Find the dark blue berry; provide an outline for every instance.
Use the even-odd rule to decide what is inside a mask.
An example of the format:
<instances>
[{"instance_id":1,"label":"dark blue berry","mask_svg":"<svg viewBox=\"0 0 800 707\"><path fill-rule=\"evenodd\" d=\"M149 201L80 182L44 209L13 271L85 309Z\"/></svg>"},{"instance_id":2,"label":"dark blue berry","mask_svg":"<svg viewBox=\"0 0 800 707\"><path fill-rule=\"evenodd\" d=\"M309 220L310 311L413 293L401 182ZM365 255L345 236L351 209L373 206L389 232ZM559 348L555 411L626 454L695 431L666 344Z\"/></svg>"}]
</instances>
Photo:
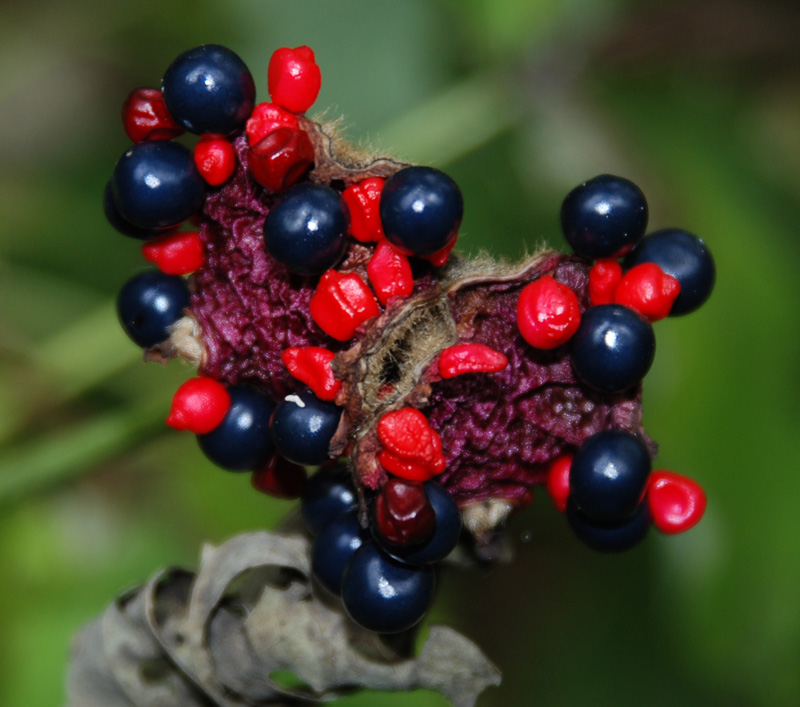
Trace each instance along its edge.
<instances>
[{"instance_id":1,"label":"dark blue berry","mask_svg":"<svg viewBox=\"0 0 800 707\"><path fill-rule=\"evenodd\" d=\"M430 565L411 566L398 562L387 555L373 542L367 541L357 550L348 563L344 573L341 590L344 606L351 618L362 627L378 633L395 633L409 629L423 618L432 601L435 584L434 572Z\"/></svg>"},{"instance_id":2,"label":"dark blue berry","mask_svg":"<svg viewBox=\"0 0 800 707\"><path fill-rule=\"evenodd\" d=\"M605 430L592 435L582 443L573 457L569 477L569 497L583 515L600 522L618 522L629 518L639 504L645 490L651 469L651 458L646 446L639 438L623 430Z\"/></svg>"},{"instance_id":3,"label":"dark blue berry","mask_svg":"<svg viewBox=\"0 0 800 707\"><path fill-rule=\"evenodd\" d=\"M455 238L463 216L463 199L459 188L449 176L439 170L429 167L415 166L402 169L389 178L382 189L379 208L382 227L387 240L407 254L424 256L432 254L444 248Z\"/></svg>"},{"instance_id":4,"label":"dark blue berry","mask_svg":"<svg viewBox=\"0 0 800 707\"><path fill-rule=\"evenodd\" d=\"M361 547L367 536L366 531L361 528L356 512L350 512L340 515L325 526L324 530L315 537L311 550L311 567L314 577L327 589L336 595L340 594L342 586L342 581L346 566L356 551Z\"/></svg>"},{"instance_id":5,"label":"dark blue berry","mask_svg":"<svg viewBox=\"0 0 800 707\"><path fill-rule=\"evenodd\" d=\"M676 278L681 286L680 293L674 302L670 311L671 316L688 313L700 307L710 295L715 282L715 263L704 241L689 233L678 229L666 229L648 235L626 258L624 264L627 269L645 262L655 263L667 274Z\"/></svg>"},{"instance_id":6,"label":"dark blue berry","mask_svg":"<svg viewBox=\"0 0 800 707\"><path fill-rule=\"evenodd\" d=\"M421 545L402 546L394 545L384 545L385 551L396 559L408 564L416 565L436 562L445 558L457 545L461 531L461 516L457 505L450 494L441 484L432 481L424 482L424 488L429 501L433 508L436 520L435 528L432 537Z\"/></svg>"},{"instance_id":7,"label":"dark blue berry","mask_svg":"<svg viewBox=\"0 0 800 707\"><path fill-rule=\"evenodd\" d=\"M357 496L351 473L348 467L343 464L330 467L322 467L308 479L304 488L301 500L301 514L306 527L311 533L316 535L329 523L340 515L356 508Z\"/></svg>"},{"instance_id":8,"label":"dark blue berry","mask_svg":"<svg viewBox=\"0 0 800 707\"><path fill-rule=\"evenodd\" d=\"M655 339L652 326L634 311L622 305L609 304L589 308L583 313L579 327L571 341L572 364L576 374L584 383L602 392L611 393L622 392L639 383L651 367L655 353Z\"/></svg>"},{"instance_id":9,"label":"dark blue berry","mask_svg":"<svg viewBox=\"0 0 800 707\"><path fill-rule=\"evenodd\" d=\"M611 523L602 523L591 519L580 513L572 502L568 500L567 509L567 517L572 530L579 539L588 546L596 550L604 552L619 552L627 550L641 542L646 536L651 524L646 502L637 507L632 516L624 520Z\"/></svg>"},{"instance_id":10,"label":"dark blue berry","mask_svg":"<svg viewBox=\"0 0 800 707\"><path fill-rule=\"evenodd\" d=\"M162 82L162 90L167 107L172 117L187 130L196 134L215 133L226 135L243 127L253 110L255 101L255 84L249 69L238 55L229 49L218 45L203 45L184 52L175 59L165 73Z\"/></svg>"},{"instance_id":11,"label":"dark blue berry","mask_svg":"<svg viewBox=\"0 0 800 707\"><path fill-rule=\"evenodd\" d=\"M205 183L196 168L192 152L181 144L166 140L139 142L127 150L120 158L115 167L111 181L113 200L121 217L135 226L145 229L163 229L176 226L198 211L203 202Z\"/></svg>"},{"instance_id":12,"label":"dark blue berry","mask_svg":"<svg viewBox=\"0 0 800 707\"><path fill-rule=\"evenodd\" d=\"M103 202L104 214L109 224L120 233L128 237L145 240L163 232L159 229L147 229L138 227L124 219L119 212L113 198L111 183L109 181L104 189Z\"/></svg>"},{"instance_id":13,"label":"dark blue berry","mask_svg":"<svg viewBox=\"0 0 800 707\"><path fill-rule=\"evenodd\" d=\"M648 206L644 195L638 187L628 180L620 177L604 174L585 182L571 191L564 200L561 209L561 225L565 238L577 254L588 259L608 258L634 246L644 235L648 219Z\"/></svg>"},{"instance_id":14,"label":"dark blue berry","mask_svg":"<svg viewBox=\"0 0 800 707\"><path fill-rule=\"evenodd\" d=\"M271 430L276 449L281 456L297 464L306 465L317 465L329 460L329 448L331 440L338 427L342 409L332 403L322 401L311 392L307 391L301 393L287 396L276 407L271 425Z\"/></svg>"},{"instance_id":15,"label":"dark blue berry","mask_svg":"<svg viewBox=\"0 0 800 707\"><path fill-rule=\"evenodd\" d=\"M222 468L232 471L246 471L251 470L268 461L274 450L269 430L269 424L275 405L267 396L251 388L237 386L228 389L232 402L225 417L218 427L209 433L197 437L200 448L209 459Z\"/></svg>"},{"instance_id":16,"label":"dark blue berry","mask_svg":"<svg viewBox=\"0 0 800 707\"><path fill-rule=\"evenodd\" d=\"M183 316L183 310L189 307L190 294L185 281L181 277L166 275L158 271L149 271L134 276L123 285L117 297L117 309L120 322L124 330L133 341L143 348L149 348L166 340L169 336L169 328Z\"/></svg>"},{"instance_id":17,"label":"dark blue berry","mask_svg":"<svg viewBox=\"0 0 800 707\"><path fill-rule=\"evenodd\" d=\"M265 245L269 254L287 266L290 271L300 274L320 274L332 267L338 262L345 250L349 216L346 206L339 193L330 187L312 183L303 183L290 188L268 214L264 224Z\"/></svg>"}]
</instances>

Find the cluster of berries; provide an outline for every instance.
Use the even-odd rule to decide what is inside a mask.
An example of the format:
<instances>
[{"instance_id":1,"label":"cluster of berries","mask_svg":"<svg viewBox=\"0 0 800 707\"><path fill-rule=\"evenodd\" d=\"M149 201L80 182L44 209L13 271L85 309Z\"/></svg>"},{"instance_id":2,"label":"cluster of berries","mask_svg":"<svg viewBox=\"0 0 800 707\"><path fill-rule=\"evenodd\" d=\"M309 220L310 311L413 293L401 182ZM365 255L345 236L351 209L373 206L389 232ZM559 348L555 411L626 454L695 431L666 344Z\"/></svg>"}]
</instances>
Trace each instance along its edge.
<instances>
[{"instance_id":1,"label":"cluster of berries","mask_svg":"<svg viewBox=\"0 0 800 707\"><path fill-rule=\"evenodd\" d=\"M304 117L320 90L320 70L309 47L276 50L267 69L271 102L255 104L255 80L239 56L222 46L206 45L182 53L165 72L160 89L136 88L123 105L123 126L134 144L120 157L104 195L107 220L122 234L143 240L142 254L159 269L134 276L120 291L117 310L124 330L153 357L180 355L199 365L201 375L184 382L173 398L168 425L195 433L204 455L226 470L251 472L255 488L283 498L302 497L302 514L314 540L312 566L320 585L341 596L352 619L375 632L403 631L427 612L434 588L434 565L455 547L464 524L477 535L529 501L531 487L544 484L580 539L601 550L621 550L639 541L652 523L665 532L682 532L700 519L706 501L697 484L674 473L650 470L653 451L638 420L638 390L656 351L651 321L696 309L711 293L714 265L702 241L684 231L665 231L645 237L647 203L635 184L604 174L572 190L562 206L562 226L576 257L550 253L541 266L512 275L474 275L451 255L463 214L462 192L450 177L439 170L378 159L359 166L336 157L341 150L323 128ZM469 440L475 419L489 431L502 424L504 434ZM192 150L173 140L186 130L201 136ZM492 444L506 440L501 463L493 467ZM569 405L581 397L583 413L570 418ZM177 341L189 338L197 351L189 356ZM508 402L519 394L535 402ZM307 479L305 466L321 467Z\"/></svg>"}]
</instances>

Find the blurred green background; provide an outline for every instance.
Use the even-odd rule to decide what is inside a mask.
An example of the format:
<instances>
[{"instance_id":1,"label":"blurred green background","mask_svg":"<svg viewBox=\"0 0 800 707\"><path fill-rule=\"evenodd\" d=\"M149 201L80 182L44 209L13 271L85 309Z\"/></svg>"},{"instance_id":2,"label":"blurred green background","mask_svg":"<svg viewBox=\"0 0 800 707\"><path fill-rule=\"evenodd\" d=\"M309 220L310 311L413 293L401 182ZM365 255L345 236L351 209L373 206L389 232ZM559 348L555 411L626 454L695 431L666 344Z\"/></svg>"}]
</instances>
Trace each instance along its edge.
<instances>
[{"instance_id":1,"label":"blurred green background","mask_svg":"<svg viewBox=\"0 0 800 707\"><path fill-rule=\"evenodd\" d=\"M798 444L800 321L797 272L800 247L800 4L762 0L625 1L621 0L229 0L17 2L0 1L0 578L0 705L34 707L61 704L70 636L116 595L166 564L195 566L201 542L276 524L292 505L254 493L245 477L223 473L204 460L192 438L170 431L163 423L174 389L191 374L181 364L147 365L116 324L112 301L121 283L144 265L136 242L117 235L103 220L102 189L127 142L119 120L120 103L136 85L157 85L166 66L182 50L208 41L230 46L248 62L266 101L266 64L275 47L310 44L323 70L323 88L314 110L346 116L350 137L451 172L466 196L462 249L516 257L544 241L564 249L557 222L560 201L571 187L601 172L621 173L639 184L650 200L652 229L680 225L704 237L716 257L719 281L711 301L697 314L657 323L658 355L646 382L644 420L662 447L658 464L700 480L710 499L705 521L682 537L651 536L642 546L621 556L599 556L578 544L543 492L510 526L518 556L512 565L446 575L432 619L450 623L475 639L504 672L503 685L484 694L479 705L800 705L800 448ZM443 705L436 694L371 695L342 701L349 705Z\"/></svg>"}]
</instances>

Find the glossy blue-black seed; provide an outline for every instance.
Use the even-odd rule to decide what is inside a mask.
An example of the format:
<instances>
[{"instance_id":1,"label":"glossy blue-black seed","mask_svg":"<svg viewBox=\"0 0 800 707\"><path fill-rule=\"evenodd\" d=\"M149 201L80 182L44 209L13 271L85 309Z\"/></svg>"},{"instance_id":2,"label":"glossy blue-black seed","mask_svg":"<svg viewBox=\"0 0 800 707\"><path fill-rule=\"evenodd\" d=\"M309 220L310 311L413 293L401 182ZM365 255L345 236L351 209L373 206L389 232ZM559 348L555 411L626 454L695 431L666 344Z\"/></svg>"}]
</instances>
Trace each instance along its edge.
<instances>
[{"instance_id":1,"label":"glossy blue-black seed","mask_svg":"<svg viewBox=\"0 0 800 707\"><path fill-rule=\"evenodd\" d=\"M180 277L167 275L157 271L147 271L133 277L124 284L117 297L117 310L120 323L127 334L135 343L144 348L149 348L168 339L170 326L183 316L183 310L189 307L190 294L186 282Z\"/></svg>"},{"instance_id":2,"label":"glossy blue-black seed","mask_svg":"<svg viewBox=\"0 0 800 707\"><path fill-rule=\"evenodd\" d=\"M715 265L710 252L702 240L690 233L677 229L667 229L648 234L623 261L626 269L645 262L655 263L667 274L676 278L681 286L680 293L674 302L670 311L670 316L686 314L700 307L710 295L715 282Z\"/></svg>"},{"instance_id":3,"label":"glossy blue-black seed","mask_svg":"<svg viewBox=\"0 0 800 707\"><path fill-rule=\"evenodd\" d=\"M587 517L600 522L620 522L631 516L639 504L645 490L651 469L651 458L646 446L638 437L626 431L614 429L601 431L587 438L574 454L569 475L569 497L579 511Z\"/></svg>"},{"instance_id":4,"label":"glossy blue-black seed","mask_svg":"<svg viewBox=\"0 0 800 707\"><path fill-rule=\"evenodd\" d=\"M275 447L279 454L290 461L302 465L317 465L329 460L329 446L340 420L342 409L334 404L321 400L309 391L287 396L276 407L270 427Z\"/></svg>"},{"instance_id":5,"label":"glossy blue-black seed","mask_svg":"<svg viewBox=\"0 0 800 707\"><path fill-rule=\"evenodd\" d=\"M274 450L269 430L269 424L275 405L266 395L251 388L240 386L228 388L232 404L220 425L209 433L197 436L198 444L206 456L217 465L229 471L249 471L268 461Z\"/></svg>"},{"instance_id":6,"label":"glossy blue-black seed","mask_svg":"<svg viewBox=\"0 0 800 707\"><path fill-rule=\"evenodd\" d=\"M448 491L439 482L429 481L424 483L425 491L434 511L436 519L434 534L428 541L421 545L403 546L383 546L385 552L400 561L412 565L418 565L436 562L445 558L457 545L461 532L461 516L457 505Z\"/></svg>"},{"instance_id":7,"label":"glossy blue-black seed","mask_svg":"<svg viewBox=\"0 0 800 707\"><path fill-rule=\"evenodd\" d=\"M571 191L563 201L561 211L561 226L566 239L577 255L590 259L607 258L618 254L622 249L633 247L644 235L648 219L648 207L644 194L635 184L625 178L604 174L585 182Z\"/></svg>"},{"instance_id":8,"label":"glossy blue-black seed","mask_svg":"<svg viewBox=\"0 0 800 707\"><path fill-rule=\"evenodd\" d=\"M577 537L585 544L593 549L604 552L619 552L627 550L635 546L645 538L651 525L650 518L646 503L640 504L629 518L615 523L603 523L590 519L577 510L574 503L568 500L567 509L567 516L570 526Z\"/></svg>"},{"instance_id":9,"label":"glossy blue-black seed","mask_svg":"<svg viewBox=\"0 0 800 707\"><path fill-rule=\"evenodd\" d=\"M422 166L412 166L398 171L387 180L382 189L379 208L382 227L387 240L407 254L423 256L432 254L444 248L455 238L463 216L463 199L459 187L448 175L436 169Z\"/></svg>"},{"instance_id":10,"label":"glossy blue-black seed","mask_svg":"<svg viewBox=\"0 0 800 707\"><path fill-rule=\"evenodd\" d=\"M432 601L435 585L435 576L431 565L412 566L398 562L387 555L373 542L367 540L348 562L343 578L341 592L345 608L352 619L365 629L380 633L397 633L411 628L423 618Z\"/></svg>"},{"instance_id":11,"label":"glossy blue-black seed","mask_svg":"<svg viewBox=\"0 0 800 707\"><path fill-rule=\"evenodd\" d=\"M162 232L160 229L147 229L141 228L125 220L119 212L113 198L111 184L109 181L104 189L103 202L104 214L109 224L117 231L123 235L141 240L146 240Z\"/></svg>"},{"instance_id":12,"label":"glossy blue-black seed","mask_svg":"<svg viewBox=\"0 0 800 707\"><path fill-rule=\"evenodd\" d=\"M255 84L249 69L240 57L230 49L217 45L204 45L186 51L179 55L168 68L162 80L162 90L167 107L172 117L187 130L196 134L215 133L226 135L243 127L252 112L255 102Z\"/></svg>"},{"instance_id":13,"label":"glossy blue-black seed","mask_svg":"<svg viewBox=\"0 0 800 707\"><path fill-rule=\"evenodd\" d=\"M309 532L316 535L329 523L340 515L356 508L357 496L350 469L344 465L337 465L330 467L322 467L307 480L301 499L301 514L305 525Z\"/></svg>"},{"instance_id":14,"label":"glossy blue-black seed","mask_svg":"<svg viewBox=\"0 0 800 707\"><path fill-rule=\"evenodd\" d=\"M365 541L367 534L361 527L356 513L352 511L340 515L331 521L314 539L311 550L311 567L314 577L327 589L338 596L341 592L343 576L348 562Z\"/></svg>"},{"instance_id":15,"label":"glossy blue-black seed","mask_svg":"<svg viewBox=\"0 0 800 707\"><path fill-rule=\"evenodd\" d=\"M115 166L111 181L111 189L114 203L121 217L135 226L145 229L163 229L176 226L198 211L202 204L205 191L205 183L196 168L192 152L181 144L167 140L158 140L138 143L130 147L120 158Z\"/></svg>"},{"instance_id":16,"label":"glossy blue-black seed","mask_svg":"<svg viewBox=\"0 0 800 707\"><path fill-rule=\"evenodd\" d=\"M593 306L583 313L579 328L570 341L573 370L584 383L602 392L611 393L622 392L639 383L651 367L655 353L655 337L651 325L630 308L615 304Z\"/></svg>"},{"instance_id":17,"label":"glossy blue-black seed","mask_svg":"<svg viewBox=\"0 0 800 707\"><path fill-rule=\"evenodd\" d=\"M346 236L349 223L349 212L339 193L330 187L312 183L303 183L291 187L269 213L264 224L265 247L270 255L287 266L290 271L299 274L320 274L333 267L340 259L347 245Z\"/></svg>"}]
</instances>

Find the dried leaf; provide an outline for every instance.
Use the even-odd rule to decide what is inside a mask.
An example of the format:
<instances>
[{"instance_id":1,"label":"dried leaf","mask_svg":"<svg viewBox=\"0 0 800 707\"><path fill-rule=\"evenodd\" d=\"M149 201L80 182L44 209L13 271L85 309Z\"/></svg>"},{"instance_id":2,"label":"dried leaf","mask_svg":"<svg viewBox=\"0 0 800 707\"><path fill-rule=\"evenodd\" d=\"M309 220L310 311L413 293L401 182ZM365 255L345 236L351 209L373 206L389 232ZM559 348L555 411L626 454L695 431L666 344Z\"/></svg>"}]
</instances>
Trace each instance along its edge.
<instances>
[{"instance_id":1,"label":"dried leaf","mask_svg":"<svg viewBox=\"0 0 800 707\"><path fill-rule=\"evenodd\" d=\"M197 575L178 569L158 572L142 587L123 595L108 608L102 617L85 626L75 639L68 681L68 707L230 707L310 704L333 700L358 688L385 690L433 689L439 691L459 707L471 707L485 687L499 684L499 673L474 644L450 628L434 626L418 657L412 658L396 638L393 643L352 624L336 601L316 590L310 578L307 540L301 536L258 532L238 536L218 547L205 546ZM296 678L287 684L286 675Z\"/></svg>"}]
</instances>

